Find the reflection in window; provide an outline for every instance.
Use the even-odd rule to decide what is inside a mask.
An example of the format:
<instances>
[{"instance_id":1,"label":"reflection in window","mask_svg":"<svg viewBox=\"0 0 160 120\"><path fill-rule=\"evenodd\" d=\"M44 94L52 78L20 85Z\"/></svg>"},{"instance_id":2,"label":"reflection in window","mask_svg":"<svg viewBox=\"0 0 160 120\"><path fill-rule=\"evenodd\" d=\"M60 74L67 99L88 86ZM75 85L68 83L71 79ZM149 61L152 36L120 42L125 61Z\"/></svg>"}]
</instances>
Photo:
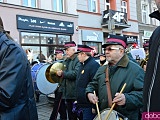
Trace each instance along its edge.
<instances>
[{"instance_id":1,"label":"reflection in window","mask_svg":"<svg viewBox=\"0 0 160 120\"><path fill-rule=\"evenodd\" d=\"M97 0L88 0L88 4L89 12L97 12Z\"/></svg>"},{"instance_id":2,"label":"reflection in window","mask_svg":"<svg viewBox=\"0 0 160 120\"><path fill-rule=\"evenodd\" d=\"M58 44L60 45L64 45L65 42L69 42L70 40L70 36L62 35L58 35Z\"/></svg>"},{"instance_id":3,"label":"reflection in window","mask_svg":"<svg viewBox=\"0 0 160 120\"><path fill-rule=\"evenodd\" d=\"M64 0L53 0L53 10L59 12L64 12Z\"/></svg>"},{"instance_id":4,"label":"reflection in window","mask_svg":"<svg viewBox=\"0 0 160 120\"><path fill-rule=\"evenodd\" d=\"M31 7L36 8L37 6L37 1L35 0L23 0L23 5L27 7Z\"/></svg>"},{"instance_id":5,"label":"reflection in window","mask_svg":"<svg viewBox=\"0 0 160 120\"><path fill-rule=\"evenodd\" d=\"M41 37L41 44L52 44L56 45L56 35L48 34L42 34L40 35Z\"/></svg>"},{"instance_id":6,"label":"reflection in window","mask_svg":"<svg viewBox=\"0 0 160 120\"><path fill-rule=\"evenodd\" d=\"M31 44L40 44L39 38L39 34L37 33L33 33L21 32L22 39L21 43L24 44L24 43Z\"/></svg>"}]
</instances>

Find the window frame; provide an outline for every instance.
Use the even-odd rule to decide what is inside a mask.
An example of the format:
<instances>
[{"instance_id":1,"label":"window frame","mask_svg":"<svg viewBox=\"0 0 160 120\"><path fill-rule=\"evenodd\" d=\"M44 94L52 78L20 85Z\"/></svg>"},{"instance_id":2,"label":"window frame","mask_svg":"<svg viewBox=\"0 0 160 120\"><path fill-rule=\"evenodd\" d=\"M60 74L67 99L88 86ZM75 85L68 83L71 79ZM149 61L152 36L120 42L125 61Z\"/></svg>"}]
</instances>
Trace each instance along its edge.
<instances>
[{"instance_id":1,"label":"window frame","mask_svg":"<svg viewBox=\"0 0 160 120\"><path fill-rule=\"evenodd\" d=\"M150 24L150 19L148 15L150 12L149 7L149 3L145 1L141 1L141 13L142 19L142 23L146 24ZM145 11L144 7L145 5L146 9ZM144 17L145 14L145 19Z\"/></svg>"},{"instance_id":2,"label":"window frame","mask_svg":"<svg viewBox=\"0 0 160 120\"><path fill-rule=\"evenodd\" d=\"M53 11L60 12L65 12L65 6L64 8L65 3L64 0L53 0L52 3L53 1L52 5L53 7ZM61 7L60 9L60 4L62 4ZM55 4L56 4L57 5L55 5ZM56 9L55 7L56 6Z\"/></svg>"},{"instance_id":3,"label":"window frame","mask_svg":"<svg viewBox=\"0 0 160 120\"><path fill-rule=\"evenodd\" d=\"M38 7L38 3L37 0L34 0L35 4L35 6L32 6L32 0L23 0L22 4L24 4L22 5L28 7L37 8ZM27 4L28 5L25 5L25 1Z\"/></svg>"},{"instance_id":4,"label":"window frame","mask_svg":"<svg viewBox=\"0 0 160 120\"><path fill-rule=\"evenodd\" d=\"M123 0L121 2L121 12L127 13L127 1ZM124 6L123 4L124 2Z\"/></svg>"},{"instance_id":5,"label":"window frame","mask_svg":"<svg viewBox=\"0 0 160 120\"><path fill-rule=\"evenodd\" d=\"M96 0L88 0L88 11L91 12L97 13L98 11L98 1ZM94 6L92 5L95 4ZM94 10L95 8L95 12Z\"/></svg>"}]
</instances>

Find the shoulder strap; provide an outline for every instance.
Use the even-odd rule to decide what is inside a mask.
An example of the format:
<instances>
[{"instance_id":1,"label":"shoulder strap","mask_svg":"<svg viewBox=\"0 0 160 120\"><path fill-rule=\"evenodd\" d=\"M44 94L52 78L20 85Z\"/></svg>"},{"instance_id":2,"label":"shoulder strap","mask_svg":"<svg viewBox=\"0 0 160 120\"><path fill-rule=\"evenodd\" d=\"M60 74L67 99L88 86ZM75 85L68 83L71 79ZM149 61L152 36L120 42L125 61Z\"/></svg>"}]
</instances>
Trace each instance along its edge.
<instances>
[{"instance_id":1,"label":"shoulder strap","mask_svg":"<svg viewBox=\"0 0 160 120\"><path fill-rule=\"evenodd\" d=\"M108 67L107 65L106 72L106 85L108 98L108 106L111 107L112 105L112 96L110 86L109 75L108 71Z\"/></svg>"}]
</instances>

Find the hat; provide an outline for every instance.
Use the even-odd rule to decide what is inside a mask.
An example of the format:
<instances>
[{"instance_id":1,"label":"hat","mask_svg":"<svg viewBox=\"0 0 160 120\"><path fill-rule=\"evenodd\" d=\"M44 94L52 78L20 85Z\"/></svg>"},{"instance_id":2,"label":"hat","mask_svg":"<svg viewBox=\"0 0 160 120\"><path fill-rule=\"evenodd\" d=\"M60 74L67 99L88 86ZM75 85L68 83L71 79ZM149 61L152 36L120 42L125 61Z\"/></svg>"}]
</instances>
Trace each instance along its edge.
<instances>
[{"instance_id":1,"label":"hat","mask_svg":"<svg viewBox=\"0 0 160 120\"><path fill-rule=\"evenodd\" d=\"M66 49L70 47L75 47L76 45L77 44L73 41L69 42L65 42L64 46L65 48Z\"/></svg>"},{"instance_id":2,"label":"hat","mask_svg":"<svg viewBox=\"0 0 160 120\"><path fill-rule=\"evenodd\" d=\"M127 38L123 36L115 35L109 35L109 37L106 42L106 43L101 46L104 48L109 45L122 45L125 49L126 47Z\"/></svg>"},{"instance_id":3,"label":"hat","mask_svg":"<svg viewBox=\"0 0 160 120\"><path fill-rule=\"evenodd\" d=\"M107 57L106 56L106 55L102 53L103 54L99 54L99 56Z\"/></svg>"},{"instance_id":4,"label":"hat","mask_svg":"<svg viewBox=\"0 0 160 120\"><path fill-rule=\"evenodd\" d=\"M55 52L55 54L63 53L62 54L64 53L62 49L56 49Z\"/></svg>"},{"instance_id":5,"label":"hat","mask_svg":"<svg viewBox=\"0 0 160 120\"><path fill-rule=\"evenodd\" d=\"M149 43L147 42L148 43L144 43L143 46L144 49L149 49Z\"/></svg>"},{"instance_id":6,"label":"hat","mask_svg":"<svg viewBox=\"0 0 160 120\"><path fill-rule=\"evenodd\" d=\"M93 49L94 51L94 49L86 45L78 45L77 52L75 54L82 52L91 52Z\"/></svg>"}]
</instances>

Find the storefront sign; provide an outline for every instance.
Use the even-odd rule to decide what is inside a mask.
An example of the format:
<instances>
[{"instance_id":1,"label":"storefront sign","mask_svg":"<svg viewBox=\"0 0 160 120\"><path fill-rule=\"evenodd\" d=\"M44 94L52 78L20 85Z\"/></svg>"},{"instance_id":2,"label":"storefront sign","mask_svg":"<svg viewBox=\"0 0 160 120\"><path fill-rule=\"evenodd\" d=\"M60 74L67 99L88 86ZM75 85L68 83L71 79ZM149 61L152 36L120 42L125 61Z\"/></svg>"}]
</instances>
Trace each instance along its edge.
<instances>
[{"instance_id":1,"label":"storefront sign","mask_svg":"<svg viewBox=\"0 0 160 120\"><path fill-rule=\"evenodd\" d=\"M17 20L17 29L30 30L37 31L41 31L54 32L63 33L74 34L74 24L73 22L63 21L48 19L36 17L26 16L20 15L18 15L16 16Z\"/></svg>"},{"instance_id":2,"label":"storefront sign","mask_svg":"<svg viewBox=\"0 0 160 120\"><path fill-rule=\"evenodd\" d=\"M123 36L127 37L127 43L138 43L138 37L136 36L131 36L125 35Z\"/></svg>"},{"instance_id":3,"label":"storefront sign","mask_svg":"<svg viewBox=\"0 0 160 120\"><path fill-rule=\"evenodd\" d=\"M86 30L82 30L82 41L92 41L103 42L103 32L98 31Z\"/></svg>"},{"instance_id":4,"label":"storefront sign","mask_svg":"<svg viewBox=\"0 0 160 120\"><path fill-rule=\"evenodd\" d=\"M125 13L118 11L110 10L107 10L103 11L103 20L102 24L105 24L110 20L114 19L115 23L123 24L127 24L127 13Z\"/></svg>"},{"instance_id":5,"label":"storefront sign","mask_svg":"<svg viewBox=\"0 0 160 120\"><path fill-rule=\"evenodd\" d=\"M149 38L150 38L153 32L151 31L144 31L144 37Z\"/></svg>"}]
</instances>

